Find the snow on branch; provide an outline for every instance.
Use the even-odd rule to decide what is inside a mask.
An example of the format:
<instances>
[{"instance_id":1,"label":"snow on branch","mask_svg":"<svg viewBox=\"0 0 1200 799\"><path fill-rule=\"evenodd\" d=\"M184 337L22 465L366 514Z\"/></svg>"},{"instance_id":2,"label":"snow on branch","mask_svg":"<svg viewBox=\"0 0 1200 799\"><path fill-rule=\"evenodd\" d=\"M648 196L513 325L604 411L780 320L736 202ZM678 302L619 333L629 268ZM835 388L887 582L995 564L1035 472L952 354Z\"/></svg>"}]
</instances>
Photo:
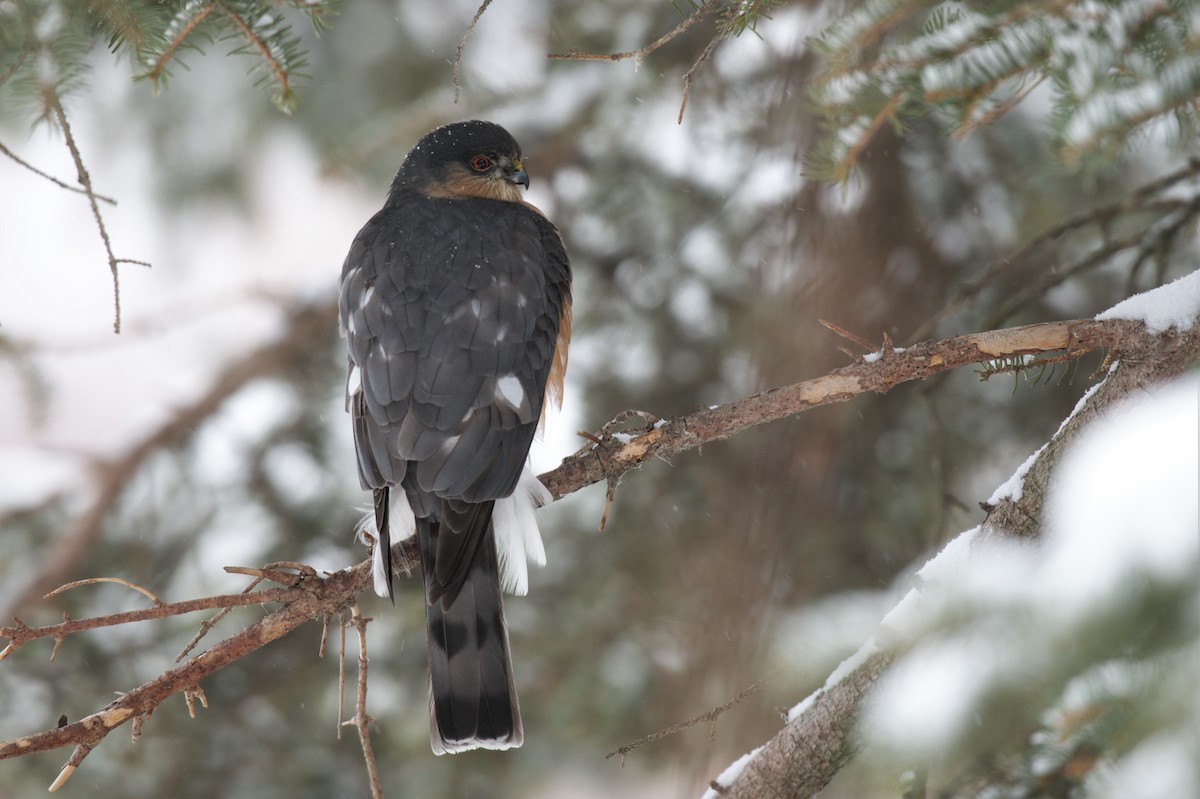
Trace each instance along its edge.
<instances>
[{"instance_id":1,"label":"snow on branch","mask_svg":"<svg viewBox=\"0 0 1200 799\"><path fill-rule=\"evenodd\" d=\"M874 131L886 121L899 126L932 110L950 119L958 136L1003 117L1037 87L1047 86L1054 102L1051 117L1061 155L1070 163L1096 153L1109 155L1126 146L1134 132L1155 121L1174 121L1175 139L1186 144L1197 121L1200 86L1200 40L1195 34L1196 14L1184 4L1135 0L1074 0L1059 3L939 4L934 8L921 0L877 0L863 4L828 27L814 43L826 64L816 83L815 98L832 131L812 162L818 173L844 181Z\"/></svg>"},{"instance_id":2,"label":"snow on branch","mask_svg":"<svg viewBox=\"0 0 1200 799\"><path fill-rule=\"evenodd\" d=\"M1111 345L1117 356L1103 381L1087 393L1055 434L992 499L983 525L956 538L914 577L915 586L881 622L879 632L838 668L822 688L792 709L780 733L733 764L713 782L704 799L782 795L807 798L823 788L862 746L863 719L868 717L867 733L898 754L897 764L919 762L925 753L943 763L970 737L959 724L997 707L1017 707L1029 692L1050 690L1062 696L1045 736L1032 744L1051 775L1083 779L1097 760L1076 761L1073 746L1112 720L1136 686L1140 667L1133 661L1127 682L1095 671L1094 662L1139 655L1163 655L1163 634L1152 635L1141 619L1164 617L1160 602L1190 603L1188 582L1194 580L1196 380L1165 393L1169 412L1145 411L1126 436L1140 457L1092 449L1074 460L1092 468L1074 497L1059 500L1054 520L1061 534L1068 509L1081 504L1097 505L1065 545L1058 539L1043 559L1028 548L1003 546L1019 540L1040 539L1048 523L1046 500L1051 494L1051 474L1082 433L1118 402L1176 378L1200 359L1200 271L1106 311L1096 323L1127 325ZM1041 609L1058 615L1036 643L1004 656L996 650L995 616L1006 608L990 611L991 636L975 631L971 606L998 594L1008 600L1017 630L1030 639L1030 614ZM967 654L950 661L932 659L938 650L933 644L894 676L893 662L934 631L938 640L958 633ZM1012 712L1017 722L984 725L986 734L1009 732L1024 739L1039 719ZM1079 711L1081 685L1112 700ZM1147 504L1179 509L1173 517L1146 522ZM1102 480L1106 499L1117 491L1128 500L1117 513L1096 495ZM1173 674L1187 658L1168 649L1159 666ZM1062 721L1071 713L1095 713L1095 724ZM1150 543L1138 537L1138 529L1153 529L1161 539ZM943 698L941 708L930 708L931 694L924 686ZM1042 659L1030 666L1027 651L1043 650ZM1097 643L1086 637L1098 627L1107 631ZM971 660L966 656L983 646L990 654ZM1096 535L1104 526L1115 531L1107 539ZM1086 586L1070 575L1087 572ZM1130 649L1130 638L1142 640L1141 649ZM1157 419L1157 427L1148 435L1146 421ZM1121 597L1114 607L1106 598L1115 592ZM875 684L888 683L879 700ZM1021 677L1032 667L1038 678ZM1014 337L1020 329L996 332ZM976 556L986 562L967 568ZM1099 614L1115 612L1115 622Z\"/></svg>"}]
</instances>

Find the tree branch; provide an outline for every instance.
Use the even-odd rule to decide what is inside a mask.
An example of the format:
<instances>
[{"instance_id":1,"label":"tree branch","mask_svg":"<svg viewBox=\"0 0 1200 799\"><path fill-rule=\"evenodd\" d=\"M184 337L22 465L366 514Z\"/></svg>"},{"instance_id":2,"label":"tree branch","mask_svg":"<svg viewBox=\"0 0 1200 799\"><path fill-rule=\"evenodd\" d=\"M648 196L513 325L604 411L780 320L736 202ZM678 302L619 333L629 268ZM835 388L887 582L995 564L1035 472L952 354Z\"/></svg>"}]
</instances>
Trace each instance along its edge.
<instances>
[{"instance_id":1,"label":"tree branch","mask_svg":"<svg viewBox=\"0 0 1200 799\"><path fill-rule=\"evenodd\" d=\"M781 731L729 774L715 782L711 793L726 799L756 799L763 796L786 796L795 799L807 799L822 790L859 747L854 731L866 695L890 665L894 653L868 643L856 657L863 661L842 678L832 677L825 687L814 693ZM1071 442L1107 407L1135 390L1176 377L1200 359L1200 320L1194 320L1191 330L1150 333L1142 323L1114 319L1107 322L1057 323L1049 327L1066 326L1071 342L1103 339L1119 353L1120 361L1100 385L1090 392L1035 459L1024 478L1021 500L1004 499L990 508L978 541L996 537L1033 537L1042 534L1043 502L1050 474ZM1015 334L1028 328L996 332Z\"/></svg>"},{"instance_id":2,"label":"tree branch","mask_svg":"<svg viewBox=\"0 0 1200 799\"><path fill-rule=\"evenodd\" d=\"M151 608L82 619L65 618L61 623L36 627L27 626L17 618L13 626L0 627L0 637L8 639L10 643L0 653L1 662L27 643L44 638L52 638L59 643L68 636L80 632L142 621L165 618L205 610L289 601L290 597L289 589L281 588L251 593L212 596L171 603L158 604Z\"/></svg>"},{"instance_id":3,"label":"tree branch","mask_svg":"<svg viewBox=\"0 0 1200 799\"><path fill-rule=\"evenodd\" d=\"M1077 357L1095 349L1123 347L1129 337L1150 336L1138 323L1119 321L1078 320L1037 324L961 336L934 342L924 342L905 349L885 349L817 378L764 391L749 397L651 425L638 435L602 434L598 440L566 459L559 467L540 478L556 499L602 479L614 485L626 472L654 459L667 459L682 451L731 437L742 430L866 393L887 393L895 386L968 365L1040 353L1063 351Z\"/></svg>"},{"instance_id":4,"label":"tree branch","mask_svg":"<svg viewBox=\"0 0 1200 799\"><path fill-rule=\"evenodd\" d=\"M282 596L283 607L269 614L242 631L220 642L191 660L124 694L101 710L75 722L42 732L0 743L0 759L23 756L70 745L78 747L54 786L60 786L88 752L101 742L107 734L131 719L145 717L173 694L195 691L204 678L273 641L286 635L305 623L348 608L353 604L357 595L372 585L370 559L326 577L302 576L294 587L270 592L273 597ZM262 603L261 593L223 598L235 601L247 596ZM415 549L401 546L404 558L415 557Z\"/></svg>"}]
</instances>

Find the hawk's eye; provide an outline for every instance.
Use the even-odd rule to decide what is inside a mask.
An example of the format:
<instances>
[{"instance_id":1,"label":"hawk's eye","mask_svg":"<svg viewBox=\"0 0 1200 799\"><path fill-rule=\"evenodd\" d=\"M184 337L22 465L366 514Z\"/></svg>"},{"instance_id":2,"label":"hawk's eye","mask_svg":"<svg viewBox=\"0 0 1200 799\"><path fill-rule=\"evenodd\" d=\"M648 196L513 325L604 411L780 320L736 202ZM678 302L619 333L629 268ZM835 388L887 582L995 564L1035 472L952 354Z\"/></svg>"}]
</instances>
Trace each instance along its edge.
<instances>
[{"instance_id":1,"label":"hawk's eye","mask_svg":"<svg viewBox=\"0 0 1200 799\"><path fill-rule=\"evenodd\" d=\"M470 165L475 171L480 172L486 171L492 167L493 163L491 159L485 155L474 155L470 160Z\"/></svg>"}]
</instances>

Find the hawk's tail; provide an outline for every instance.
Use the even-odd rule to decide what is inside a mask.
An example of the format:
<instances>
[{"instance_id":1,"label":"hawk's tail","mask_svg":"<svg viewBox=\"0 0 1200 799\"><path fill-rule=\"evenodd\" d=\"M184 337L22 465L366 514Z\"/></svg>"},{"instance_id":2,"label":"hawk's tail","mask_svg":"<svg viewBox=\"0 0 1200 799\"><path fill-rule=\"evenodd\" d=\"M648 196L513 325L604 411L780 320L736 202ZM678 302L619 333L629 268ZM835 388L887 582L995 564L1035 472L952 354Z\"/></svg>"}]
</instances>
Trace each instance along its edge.
<instances>
[{"instance_id":1,"label":"hawk's tail","mask_svg":"<svg viewBox=\"0 0 1200 799\"><path fill-rule=\"evenodd\" d=\"M477 748L508 749L522 745L523 733L510 659L494 537L490 529L476 549L460 589L448 605L441 597L427 603L426 613L431 682L430 722L432 748L435 754L454 753ZM428 519L418 519L417 526L427 590L440 524Z\"/></svg>"}]
</instances>

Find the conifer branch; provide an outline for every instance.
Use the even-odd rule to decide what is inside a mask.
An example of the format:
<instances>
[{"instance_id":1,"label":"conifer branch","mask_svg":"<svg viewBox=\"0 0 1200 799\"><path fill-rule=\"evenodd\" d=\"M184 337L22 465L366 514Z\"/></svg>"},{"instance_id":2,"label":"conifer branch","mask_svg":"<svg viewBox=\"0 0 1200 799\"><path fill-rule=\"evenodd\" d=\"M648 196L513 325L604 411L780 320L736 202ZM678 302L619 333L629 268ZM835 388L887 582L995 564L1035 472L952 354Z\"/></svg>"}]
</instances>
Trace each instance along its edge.
<instances>
[{"instance_id":1,"label":"conifer branch","mask_svg":"<svg viewBox=\"0 0 1200 799\"><path fill-rule=\"evenodd\" d=\"M218 0L207 0L203 2L193 0L183 6L166 28L164 44L151 63L150 69L139 77L149 79L156 89L166 77L169 64L175 59L180 49L189 44L189 38L210 15L218 9Z\"/></svg>"},{"instance_id":2,"label":"conifer branch","mask_svg":"<svg viewBox=\"0 0 1200 799\"><path fill-rule=\"evenodd\" d=\"M1184 130L1197 123L1197 97L1200 93L1200 42L1189 31L1189 15L1179 4L1149 3L1126 13L1098 13L1089 3L1073 0L1050 4L1032 2L933 9L919 0L899 0L890 3L865 3L830 26L814 44L826 63L814 82L814 96L825 117L835 123L813 159L813 172L844 179L861 149L843 131L872 129L885 99L906 94L908 101L888 109L896 124L933 111L952 118L958 136L1004 117L1039 85L1049 86L1054 104L1052 116L1060 156L1070 165L1094 153L1105 154L1126 145L1131 133L1150 122L1175 113Z\"/></svg>"},{"instance_id":3,"label":"conifer branch","mask_svg":"<svg viewBox=\"0 0 1200 799\"><path fill-rule=\"evenodd\" d=\"M0 86L6 84L18 71L24 64L31 52L30 48L22 48L18 53L12 64L0 73Z\"/></svg>"},{"instance_id":4,"label":"conifer branch","mask_svg":"<svg viewBox=\"0 0 1200 799\"><path fill-rule=\"evenodd\" d=\"M289 60L288 51L293 43L286 39L286 29L274 27L275 22L268 22L262 31L224 0L215 0L252 49L256 52L279 88L275 98L276 106L289 113L295 105L295 97L291 88L290 65L285 64L285 60Z\"/></svg>"},{"instance_id":5,"label":"conifer branch","mask_svg":"<svg viewBox=\"0 0 1200 799\"><path fill-rule=\"evenodd\" d=\"M849 670L840 677L831 676L824 686L790 711L786 725L769 740L757 748L726 778L710 782L710 793L725 799L756 799L763 796L787 796L796 799L807 799L819 793L857 752L862 742L855 733L870 693L898 653L872 639L841 667ZM1044 522L1044 504L1050 475L1066 448L1110 405L1147 386L1171 380L1195 365L1200 355L1200 319L1192 319L1192 328L1148 335L1140 324L1129 323L1117 347L1123 354L1121 366L1085 398L1033 460L1022 482L1026 489L1020 499L1010 497L989 508L979 538L1030 539L1041 535ZM1123 648L1126 643L1115 643L1113 649Z\"/></svg>"}]
</instances>

